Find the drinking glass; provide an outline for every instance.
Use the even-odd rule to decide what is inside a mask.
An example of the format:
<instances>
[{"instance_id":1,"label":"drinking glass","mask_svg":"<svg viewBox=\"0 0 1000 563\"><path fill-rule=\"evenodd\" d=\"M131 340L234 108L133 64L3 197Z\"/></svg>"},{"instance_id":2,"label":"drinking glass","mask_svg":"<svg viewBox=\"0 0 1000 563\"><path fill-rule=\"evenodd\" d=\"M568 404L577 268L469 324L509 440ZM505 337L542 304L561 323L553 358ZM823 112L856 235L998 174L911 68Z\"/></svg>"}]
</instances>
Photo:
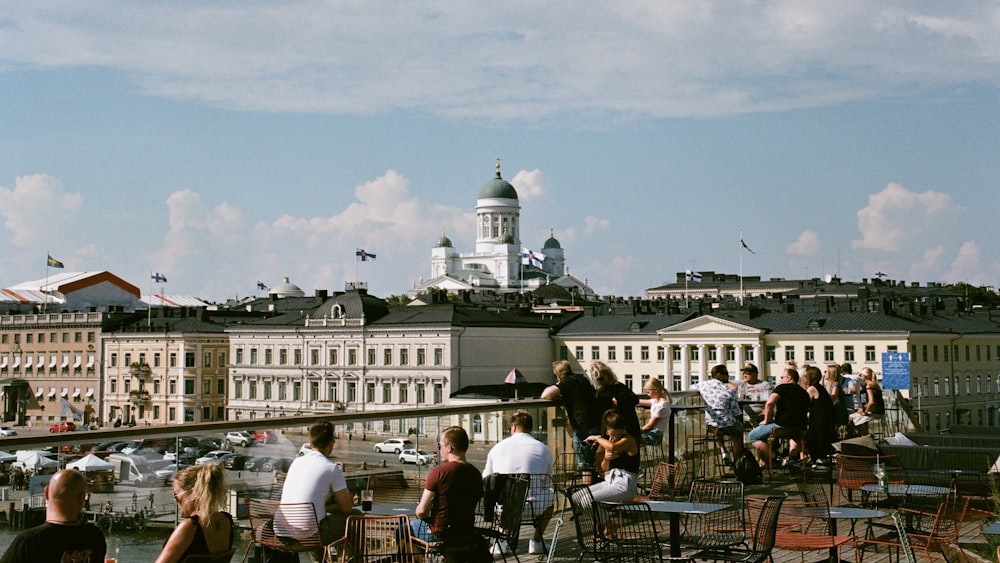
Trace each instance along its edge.
<instances>
[{"instance_id":1,"label":"drinking glass","mask_svg":"<svg viewBox=\"0 0 1000 563\"><path fill-rule=\"evenodd\" d=\"M108 537L106 540L106 553L104 563L118 563L119 559L120 542L118 538Z\"/></svg>"},{"instance_id":2,"label":"drinking glass","mask_svg":"<svg viewBox=\"0 0 1000 563\"><path fill-rule=\"evenodd\" d=\"M362 490L361 501L361 507L362 511L366 512L370 512L372 510L373 496L374 491L370 489Z\"/></svg>"}]
</instances>

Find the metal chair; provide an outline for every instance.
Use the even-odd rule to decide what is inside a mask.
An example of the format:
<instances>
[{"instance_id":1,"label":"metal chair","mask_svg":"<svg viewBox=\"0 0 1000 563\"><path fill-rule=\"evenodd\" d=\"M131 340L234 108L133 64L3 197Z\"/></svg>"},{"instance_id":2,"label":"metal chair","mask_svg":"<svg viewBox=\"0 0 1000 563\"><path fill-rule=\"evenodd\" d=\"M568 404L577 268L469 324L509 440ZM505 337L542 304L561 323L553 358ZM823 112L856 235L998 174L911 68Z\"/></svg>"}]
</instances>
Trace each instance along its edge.
<instances>
[{"instance_id":1,"label":"metal chair","mask_svg":"<svg viewBox=\"0 0 1000 563\"><path fill-rule=\"evenodd\" d=\"M486 494L479 504L481 509L477 515L476 532L489 541L491 547L500 546L502 541L506 543L507 548L501 552L505 563L508 555L513 555L515 560L521 563L516 552L518 546L522 514L529 487L529 480L516 475L493 475L500 478L499 494L495 498L495 503L491 503Z\"/></svg>"},{"instance_id":2,"label":"metal chair","mask_svg":"<svg viewBox=\"0 0 1000 563\"><path fill-rule=\"evenodd\" d=\"M601 559L601 538L597 535L594 511L594 500L588 485L576 485L565 490L564 495L568 500L575 526L577 544L580 551L578 562L583 562L585 555L588 559L606 561L606 559Z\"/></svg>"},{"instance_id":3,"label":"metal chair","mask_svg":"<svg viewBox=\"0 0 1000 563\"><path fill-rule=\"evenodd\" d=\"M404 515L384 516L348 516L345 536L326 546L326 559L332 562L338 560L342 562L374 560L398 563L421 563L427 555L429 548L427 543L411 536L410 519Z\"/></svg>"},{"instance_id":4,"label":"metal chair","mask_svg":"<svg viewBox=\"0 0 1000 563\"><path fill-rule=\"evenodd\" d=\"M311 502L295 503L282 503L266 499L247 498L248 514L253 535L252 543L248 545L247 554L254 544L279 552L289 553L314 552L323 554L323 561L326 561L324 546L320 535L318 522L314 506Z\"/></svg>"},{"instance_id":5,"label":"metal chair","mask_svg":"<svg viewBox=\"0 0 1000 563\"><path fill-rule=\"evenodd\" d=\"M906 482L902 467L895 455L879 456L854 456L842 454L836 454L836 484L841 496L850 506L867 505L883 500L877 494L873 500L872 494L862 491L861 487L865 485L876 484L878 480L874 473L876 462L886 468L886 478L889 484L897 484Z\"/></svg>"},{"instance_id":6,"label":"metal chair","mask_svg":"<svg viewBox=\"0 0 1000 563\"><path fill-rule=\"evenodd\" d=\"M601 561L627 562L652 561L658 562L663 561L663 549L657 536L655 520L649 505L644 503L621 503L597 502L595 506L596 524L596 531L600 539L598 557Z\"/></svg>"},{"instance_id":7,"label":"metal chair","mask_svg":"<svg viewBox=\"0 0 1000 563\"><path fill-rule=\"evenodd\" d=\"M907 563L916 563L916 557L912 548L906 528L904 518L899 511L895 511L891 516L895 525L901 549L906 562Z\"/></svg>"},{"instance_id":8,"label":"metal chair","mask_svg":"<svg viewBox=\"0 0 1000 563\"><path fill-rule=\"evenodd\" d=\"M692 502L729 504L729 508L703 515L689 515L685 520L684 540L695 548L704 549L724 547L745 544L747 533L744 502L744 487L740 481L716 481L699 479L692 483L688 500Z\"/></svg>"},{"instance_id":9,"label":"metal chair","mask_svg":"<svg viewBox=\"0 0 1000 563\"><path fill-rule=\"evenodd\" d=\"M670 500L676 497L683 481L683 475L678 464L662 461L657 464L647 495L637 495L634 501L659 500Z\"/></svg>"},{"instance_id":10,"label":"metal chair","mask_svg":"<svg viewBox=\"0 0 1000 563\"><path fill-rule=\"evenodd\" d=\"M552 476L547 474L526 474L513 474L515 477L528 480L529 486L521 517L522 523L529 523L542 539L542 545L546 545L543 533L554 513L556 499Z\"/></svg>"},{"instance_id":11,"label":"metal chair","mask_svg":"<svg viewBox=\"0 0 1000 563\"><path fill-rule=\"evenodd\" d=\"M810 551L835 550L839 561L841 546L854 541L854 536L831 535L829 509L829 504L824 501L784 501L778 521L775 544L779 549L800 552L801 561L804 561L804 553Z\"/></svg>"},{"instance_id":12,"label":"metal chair","mask_svg":"<svg viewBox=\"0 0 1000 563\"><path fill-rule=\"evenodd\" d=\"M751 511L751 521L754 522L752 530L752 543L748 549L736 548L715 548L701 551L691 556L691 559L735 562L744 563L762 563L767 560L772 560L771 553L775 545L776 533L781 506L784 501L784 497L769 497L759 504L749 502L756 499L746 499Z\"/></svg>"}]
</instances>

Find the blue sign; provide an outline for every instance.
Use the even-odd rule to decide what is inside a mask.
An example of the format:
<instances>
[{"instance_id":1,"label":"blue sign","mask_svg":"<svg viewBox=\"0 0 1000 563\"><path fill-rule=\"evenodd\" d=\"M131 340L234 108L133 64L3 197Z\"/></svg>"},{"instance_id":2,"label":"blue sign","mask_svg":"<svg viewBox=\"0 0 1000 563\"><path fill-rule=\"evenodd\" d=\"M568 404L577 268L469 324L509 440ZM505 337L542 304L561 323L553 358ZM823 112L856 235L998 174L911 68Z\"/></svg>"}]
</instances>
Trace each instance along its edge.
<instances>
[{"instance_id":1,"label":"blue sign","mask_svg":"<svg viewBox=\"0 0 1000 563\"><path fill-rule=\"evenodd\" d=\"M883 389L896 390L910 390L910 357L909 353L891 352L886 352L882 354L882 385Z\"/></svg>"}]
</instances>

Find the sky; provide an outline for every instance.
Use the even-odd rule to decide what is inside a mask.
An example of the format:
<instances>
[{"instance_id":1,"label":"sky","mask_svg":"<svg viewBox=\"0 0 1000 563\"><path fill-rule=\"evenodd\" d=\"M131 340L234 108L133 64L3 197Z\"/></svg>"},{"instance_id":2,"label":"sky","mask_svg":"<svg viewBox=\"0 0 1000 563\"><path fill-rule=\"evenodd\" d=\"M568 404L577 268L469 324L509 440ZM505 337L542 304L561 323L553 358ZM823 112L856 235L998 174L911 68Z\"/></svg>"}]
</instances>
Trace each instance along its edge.
<instances>
[{"instance_id":1,"label":"sky","mask_svg":"<svg viewBox=\"0 0 1000 563\"><path fill-rule=\"evenodd\" d=\"M377 296L405 293L430 274L430 250L444 231L459 252L473 252L476 194L494 176L496 161L520 195L522 245L538 252L551 233L562 243L570 272L602 295L638 296L688 270L791 279L837 276L858 282L882 271L892 280L997 285L1000 278L1000 33L1000 2L747 0L480 2L234 1L0 1L0 287L45 278L47 253L64 263L67 271L110 271L149 293L153 271L169 278L162 291L216 301L262 294L257 281L273 287L287 277L308 293L362 279ZM378 256L374 262L357 262L357 248Z\"/></svg>"}]
</instances>

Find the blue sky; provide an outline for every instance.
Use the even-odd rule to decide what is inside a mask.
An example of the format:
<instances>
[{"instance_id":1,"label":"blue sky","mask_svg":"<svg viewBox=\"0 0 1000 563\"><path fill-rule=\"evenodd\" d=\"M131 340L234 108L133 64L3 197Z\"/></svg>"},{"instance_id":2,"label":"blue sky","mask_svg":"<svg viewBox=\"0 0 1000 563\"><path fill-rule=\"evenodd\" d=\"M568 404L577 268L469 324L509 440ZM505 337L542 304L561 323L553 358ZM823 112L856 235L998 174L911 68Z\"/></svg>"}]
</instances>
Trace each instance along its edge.
<instances>
[{"instance_id":1,"label":"blue sky","mask_svg":"<svg viewBox=\"0 0 1000 563\"><path fill-rule=\"evenodd\" d=\"M215 301L257 293L256 281L275 286L285 275L304 289L338 289L357 275L378 295L403 293L429 274L430 250L443 228L460 252L473 251L475 195L493 175L496 156L521 197L521 242L537 251L552 230L563 245L571 274L588 281L600 294L639 295L686 269L739 273L739 231L755 254L743 253L743 274L791 278L837 275L856 281L882 271L895 280L996 284L1000 275L997 216L1000 205L1000 3L751 1L507 2L501 4L431 1L415 3L299 2L0 2L0 287L44 277L47 250L72 270L110 270L147 291L153 270L169 277L165 290ZM356 247L378 255L375 263L356 263Z\"/></svg>"}]
</instances>

